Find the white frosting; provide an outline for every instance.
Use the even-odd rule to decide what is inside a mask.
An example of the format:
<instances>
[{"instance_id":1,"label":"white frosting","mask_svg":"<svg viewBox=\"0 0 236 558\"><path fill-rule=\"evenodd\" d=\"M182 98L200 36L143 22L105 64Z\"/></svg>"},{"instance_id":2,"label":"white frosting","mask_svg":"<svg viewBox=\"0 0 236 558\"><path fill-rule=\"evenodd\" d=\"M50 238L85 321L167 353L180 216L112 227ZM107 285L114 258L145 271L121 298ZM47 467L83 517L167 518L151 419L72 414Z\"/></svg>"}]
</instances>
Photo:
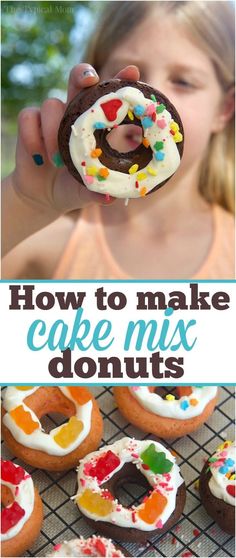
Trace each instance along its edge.
<instances>
[{"instance_id":1,"label":"white frosting","mask_svg":"<svg viewBox=\"0 0 236 558\"><path fill-rule=\"evenodd\" d=\"M78 470L78 491L76 497L76 502L84 515L96 521L105 521L123 527L135 528L145 531L152 531L156 526L157 521L161 521L164 526L176 507L176 495L179 487L183 482L178 465L175 462L174 456L158 442L151 440L140 441L126 437L111 445L105 446L98 451L88 455L81 461ZM79 498L86 489L90 489L98 494L102 495L102 485L123 467L128 462L133 462L140 471L146 478L151 487L157 488L167 499L167 504L158 519L152 524L147 523L139 517L138 513L135 514L135 523L132 517L134 511L138 512L142 507L142 503L135 508L129 509L124 507L115 499L111 513L103 517L91 513L80 504ZM155 449L160 452L165 452L166 458L174 464L168 476L161 474L155 474L149 469L147 470L142 468L142 460L139 455L152 443L155 445ZM102 483L98 483L97 479L92 477L85 473L84 468L86 464L95 462L103 454L109 450L116 454L120 460L120 465L108 476L104 479ZM165 487L161 486L160 483L166 483Z\"/></svg>"},{"instance_id":2,"label":"white frosting","mask_svg":"<svg viewBox=\"0 0 236 558\"><path fill-rule=\"evenodd\" d=\"M212 462L209 463L211 474L212 475L209 481L209 487L212 494L216 497L233 506L235 506L235 498L226 490L227 486L231 485L235 487L235 479L231 480L222 472L221 467L225 467L225 460L232 459L234 463L230 466L227 466L227 473L235 473L236 455L236 445L234 441L230 446L225 449L218 449L212 457L217 459L216 463ZM223 461L219 462L221 458Z\"/></svg>"},{"instance_id":3,"label":"white frosting","mask_svg":"<svg viewBox=\"0 0 236 558\"><path fill-rule=\"evenodd\" d=\"M16 388L11 386L6 389L3 404L4 409L8 412L3 416L3 423L10 431L13 437L22 445L29 448L42 451L50 455L59 456L63 456L68 454L78 447L88 435L91 429L92 399L83 405L79 405L71 395L67 387L57 387L62 391L64 395L74 403L76 410L75 417L83 423L83 428L75 440L66 448L61 447L54 439L55 434L61 429L63 425L53 428L49 433L45 433L42 428L40 421L32 410L24 403L24 399L29 396L34 392L40 389L40 386L33 388L27 391L21 391ZM19 405L22 405L26 411L30 412L32 419L36 422L38 422L38 429L34 430L31 434L26 434L16 423L9 413L12 410Z\"/></svg>"},{"instance_id":4,"label":"white frosting","mask_svg":"<svg viewBox=\"0 0 236 558\"><path fill-rule=\"evenodd\" d=\"M18 503L23 510L25 511L25 515L19 520L17 524L8 530L5 534L1 533L1 541L3 542L13 538L21 531L24 525L31 515L33 511L34 507L34 503L35 495L33 483L31 476L25 471L26 478L21 481L19 485L12 484L1 479L1 484L7 486L11 491L14 497L14 501ZM11 507L11 504L5 508Z\"/></svg>"},{"instance_id":5,"label":"white frosting","mask_svg":"<svg viewBox=\"0 0 236 558\"><path fill-rule=\"evenodd\" d=\"M106 538L97 536L93 536L86 540L84 538L74 539L68 542L63 542L62 544L56 545L56 550L48 557L77 557L84 557L88 558L88 557L88 553L84 553L84 550L88 549L92 552L89 556L94 557L100 557L111 558L115 555L117 557L123 558L124 556L121 551L117 550L111 540ZM101 541L105 549L105 553L100 554L96 548L96 541Z\"/></svg>"},{"instance_id":6,"label":"white frosting","mask_svg":"<svg viewBox=\"0 0 236 558\"><path fill-rule=\"evenodd\" d=\"M171 114L165 109L161 114L157 115L157 120L151 127L144 129L144 136L149 142L153 153L153 157L149 164L145 167L132 174L124 173L109 169L109 175L104 181L100 181L95 177L88 182L86 178L88 168L96 166L98 170L105 167L98 158L91 158L91 151L96 148L96 140L94 134L95 129L94 127L97 122L104 124L104 127L110 129L122 123L129 110L133 111L134 107L138 105L146 108L154 102L150 99L145 98L142 92L134 87L127 87L122 88L115 92L110 93L100 98L85 112L79 116L73 124L69 144L70 155L74 165L83 179L84 183L90 191L102 193L107 193L112 196L119 198L138 198L143 187L145 187L147 192L151 191L154 187L170 177L177 169L180 163L180 155L173 136L170 132L170 125L173 121ZM118 109L116 119L111 122L107 119L100 104L113 99L118 99L122 101L122 106ZM164 141L164 146L163 151L165 155L163 160L157 161L154 155L156 152L154 146L157 141ZM139 172L147 174L147 177L143 180L139 181L138 176ZM150 167L157 172L157 176L152 176L147 169ZM163 121L163 118L166 124L164 128L158 126L157 121ZM139 188L136 188L136 181L139 182ZM85 166L81 165L83 161L87 164Z\"/></svg>"},{"instance_id":7,"label":"white frosting","mask_svg":"<svg viewBox=\"0 0 236 558\"><path fill-rule=\"evenodd\" d=\"M128 388L133 397L134 397L143 408L159 416L170 418L181 419L192 418L200 415L204 410L206 406L212 399L216 397L217 391L217 386L208 386L200 388L193 386L191 395L187 396L183 396L178 399L171 400L163 399L155 392L151 393L146 386L133 386ZM192 405L190 401L195 398L199 403L196 405ZM184 402L185 402L189 405L187 406Z\"/></svg>"}]
</instances>

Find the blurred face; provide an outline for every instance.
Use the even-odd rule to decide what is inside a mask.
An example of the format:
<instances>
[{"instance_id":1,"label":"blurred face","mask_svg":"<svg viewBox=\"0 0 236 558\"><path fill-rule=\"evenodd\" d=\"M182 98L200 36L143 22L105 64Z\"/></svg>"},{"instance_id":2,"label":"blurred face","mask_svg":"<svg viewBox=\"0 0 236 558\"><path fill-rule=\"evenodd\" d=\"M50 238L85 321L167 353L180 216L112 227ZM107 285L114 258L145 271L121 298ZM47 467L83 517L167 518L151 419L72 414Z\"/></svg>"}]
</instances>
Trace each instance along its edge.
<instances>
[{"instance_id":1,"label":"blurred face","mask_svg":"<svg viewBox=\"0 0 236 558\"><path fill-rule=\"evenodd\" d=\"M121 44L113 50L104 67L101 75L102 79L110 78L126 65L135 64L139 67L141 74L140 80L148 83L165 94L176 107L182 119L185 132L185 147L180 172L184 172L189 168L198 167L204 157L211 134L220 130L222 126L220 111L222 100L222 92L216 77L213 65L207 56L196 46L192 42L174 21L169 18L163 19L160 24L154 13L144 20ZM112 131L108 138L109 143L116 149L123 152L135 149L141 141L142 133L141 128L131 125L123 125Z\"/></svg>"}]
</instances>

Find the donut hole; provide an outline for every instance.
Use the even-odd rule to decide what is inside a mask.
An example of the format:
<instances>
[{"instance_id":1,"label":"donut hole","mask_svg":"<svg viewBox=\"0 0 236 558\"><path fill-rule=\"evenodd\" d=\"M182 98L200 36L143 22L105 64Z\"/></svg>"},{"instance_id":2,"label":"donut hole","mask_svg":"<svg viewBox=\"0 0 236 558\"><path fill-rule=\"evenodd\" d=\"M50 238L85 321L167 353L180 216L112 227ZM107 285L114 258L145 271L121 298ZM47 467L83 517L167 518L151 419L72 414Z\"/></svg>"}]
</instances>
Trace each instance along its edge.
<instances>
[{"instance_id":1,"label":"donut hole","mask_svg":"<svg viewBox=\"0 0 236 558\"><path fill-rule=\"evenodd\" d=\"M147 495L151 488L148 482L144 476L136 467L133 463L126 463L121 470L118 471L103 487L108 489L114 496L122 506L126 507L137 506L142 502L145 495Z\"/></svg>"},{"instance_id":2,"label":"donut hole","mask_svg":"<svg viewBox=\"0 0 236 558\"><path fill-rule=\"evenodd\" d=\"M181 397L191 395L192 391L192 388L188 386L163 386L157 387L149 388L150 390L158 395L163 399L166 399L166 395L173 395L177 401L178 401Z\"/></svg>"},{"instance_id":3,"label":"donut hole","mask_svg":"<svg viewBox=\"0 0 236 558\"><path fill-rule=\"evenodd\" d=\"M106 136L106 140L113 149L119 151L119 145L126 144L127 141L130 144L128 149L122 149L122 152L126 152L133 151L141 145L142 141L142 132L139 125L120 124L117 128L112 129Z\"/></svg>"},{"instance_id":4,"label":"donut hole","mask_svg":"<svg viewBox=\"0 0 236 558\"><path fill-rule=\"evenodd\" d=\"M45 433L48 433L54 428L61 425L67 421L69 417L66 416L61 413L53 413L53 412L49 414L51 415L43 415L40 420L41 422L42 428Z\"/></svg>"}]
</instances>

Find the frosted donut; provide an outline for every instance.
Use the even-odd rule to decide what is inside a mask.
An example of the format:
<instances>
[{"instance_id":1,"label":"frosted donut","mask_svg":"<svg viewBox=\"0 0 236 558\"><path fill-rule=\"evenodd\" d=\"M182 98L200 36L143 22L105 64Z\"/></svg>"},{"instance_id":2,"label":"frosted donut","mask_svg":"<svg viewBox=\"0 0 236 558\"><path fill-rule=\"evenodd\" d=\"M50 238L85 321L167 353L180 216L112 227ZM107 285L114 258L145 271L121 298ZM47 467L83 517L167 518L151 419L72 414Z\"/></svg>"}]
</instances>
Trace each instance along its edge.
<instances>
[{"instance_id":1,"label":"frosted donut","mask_svg":"<svg viewBox=\"0 0 236 558\"><path fill-rule=\"evenodd\" d=\"M20 556L32 545L38 536L41 528L43 517L43 510L41 498L33 484L32 477L21 467L9 461L1 460L1 497L4 507L1 513L1 556Z\"/></svg>"},{"instance_id":2,"label":"frosted donut","mask_svg":"<svg viewBox=\"0 0 236 558\"><path fill-rule=\"evenodd\" d=\"M231 441L226 441L221 444L213 455L208 460L202 470L199 483L199 491L203 505L208 513L223 530L231 535L235 535L235 476L236 454L236 443Z\"/></svg>"},{"instance_id":3,"label":"frosted donut","mask_svg":"<svg viewBox=\"0 0 236 558\"><path fill-rule=\"evenodd\" d=\"M61 155L70 173L90 190L96 192L119 198L136 198L143 197L163 185L176 171L180 163L183 150L183 127L180 117L175 108L165 96L145 83L114 79L83 90L74 98L68 107L60 125L58 136L58 142ZM106 137L108 132L122 124L132 124L142 128L142 143L134 150L127 153L121 153L112 148L107 141Z\"/></svg>"},{"instance_id":4,"label":"frosted donut","mask_svg":"<svg viewBox=\"0 0 236 558\"><path fill-rule=\"evenodd\" d=\"M79 459L99 446L102 433L102 420L97 403L90 392L85 387L42 387L8 387L5 391L2 408L2 428L3 436L7 445L15 455L31 465L43 469L59 471L75 467L78 463ZM58 412L70 418L65 424L55 427L48 433L44 432L40 419L44 415L53 412Z\"/></svg>"},{"instance_id":5,"label":"frosted donut","mask_svg":"<svg viewBox=\"0 0 236 558\"><path fill-rule=\"evenodd\" d=\"M144 542L151 536L155 534L160 534L171 528L181 514L185 503L185 486L178 467L172 454L158 442L150 440L140 441L126 437L111 445L105 446L98 451L86 456L81 462L78 468L78 489L76 497L76 503L88 523L97 531L108 537L112 535L113 538L125 541ZM117 499L117 488L131 481L145 487L147 493L141 504L126 509Z\"/></svg>"},{"instance_id":6,"label":"frosted donut","mask_svg":"<svg viewBox=\"0 0 236 558\"><path fill-rule=\"evenodd\" d=\"M114 545L111 540L103 537L95 536L95 535L87 539L81 537L78 539L74 539L68 542L64 542L60 544L55 545L53 553L49 555L49 558L56 557L60 557L64 558L71 557L84 557L88 558L88 556L94 557L117 558L124 558L124 554L118 549Z\"/></svg>"},{"instance_id":7,"label":"frosted donut","mask_svg":"<svg viewBox=\"0 0 236 558\"><path fill-rule=\"evenodd\" d=\"M217 387L213 386L204 387L196 386L176 386L176 390L179 400L174 395L168 394L164 400L155 391L156 387L140 386L131 386L129 387L114 387L114 393L115 399L118 407L123 416L130 422L142 430L160 437L167 438L179 437L187 434L199 428L208 418L212 413L216 403Z\"/></svg>"}]
</instances>

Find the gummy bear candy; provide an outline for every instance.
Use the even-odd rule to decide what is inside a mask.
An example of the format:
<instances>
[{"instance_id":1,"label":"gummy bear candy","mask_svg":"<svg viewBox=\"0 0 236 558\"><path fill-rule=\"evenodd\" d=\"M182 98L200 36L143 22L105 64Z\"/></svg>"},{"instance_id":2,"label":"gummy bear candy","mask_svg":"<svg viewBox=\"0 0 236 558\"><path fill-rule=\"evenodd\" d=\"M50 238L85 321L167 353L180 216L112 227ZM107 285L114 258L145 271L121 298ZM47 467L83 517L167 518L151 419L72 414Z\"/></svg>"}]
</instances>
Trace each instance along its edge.
<instances>
[{"instance_id":1,"label":"gummy bear candy","mask_svg":"<svg viewBox=\"0 0 236 558\"><path fill-rule=\"evenodd\" d=\"M91 400L91 395L87 389L83 387L69 387L67 388L71 395L74 399L79 405L83 405L87 403L87 402Z\"/></svg>"},{"instance_id":2,"label":"gummy bear candy","mask_svg":"<svg viewBox=\"0 0 236 558\"><path fill-rule=\"evenodd\" d=\"M10 411L10 415L17 425L18 426L26 433L24 434L31 434L35 430L39 428L39 423L34 421L32 417L30 412L25 410L22 404L19 406Z\"/></svg>"},{"instance_id":3,"label":"gummy bear candy","mask_svg":"<svg viewBox=\"0 0 236 558\"><path fill-rule=\"evenodd\" d=\"M34 387L32 386L16 386L16 389L22 391L27 391L32 389Z\"/></svg>"},{"instance_id":4,"label":"gummy bear candy","mask_svg":"<svg viewBox=\"0 0 236 558\"><path fill-rule=\"evenodd\" d=\"M152 492L152 493L147 499L143 505L142 503L142 507L138 512L139 517L144 521L149 524L153 524L161 514L163 511L167 503L167 498L160 493L158 492Z\"/></svg>"},{"instance_id":5,"label":"gummy bear candy","mask_svg":"<svg viewBox=\"0 0 236 558\"><path fill-rule=\"evenodd\" d=\"M54 439L57 444L62 448L66 448L76 440L80 433L83 429L83 423L74 416L72 416L69 420L67 424L63 425L59 431L54 435Z\"/></svg>"},{"instance_id":6,"label":"gummy bear candy","mask_svg":"<svg viewBox=\"0 0 236 558\"><path fill-rule=\"evenodd\" d=\"M106 477L114 470L120 465L120 460L117 455L112 452L113 451L108 450L106 453L102 454L102 455L97 461L95 465L89 469L89 475L97 478L99 482L100 482Z\"/></svg>"},{"instance_id":7,"label":"gummy bear candy","mask_svg":"<svg viewBox=\"0 0 236 558\"><path fill-rule=\"evenodd\" d=\"M16 525L19 521L25 514L25 512L17 502L13 502L13 504L9 507L7 507L1 511L1 533L3 534L7 533L7 531Z\"/></svg>"},{"instance_id":8,"label":"gummy bear candy","mask_svg":"<svg viewBox=\"0 0 236 558\"><path fill-rule=\"evenodd\" d=\"M1 460L1 476L2 480L11 483L15 485L18 485L23 480L25 476L25 472L23 468L19 466L17 466L13 463L9 461L5 461Z\"/></svg>"},{"instance_id":9,"label":"gummy bear candy","mask_svg":"<svg viewBox=\"0 0 236 558\"><path fill-rule=\"evenodd\" d=\"M148 466L153 473L158 474L169 473L173 466L173 464L170 460L166 459L166 456L164 452L158 452L155 447L155 443L151 443L141 454L140 456L144 464Z\"/></svg>"},{"instance_id":10,"label":"gummy bear candy","mask_svg":"<svg viewBox=\"0 0 236 558\"><path fill-rule=\"evenodd\" d=\"M78 504L92 514L95 514L102 517L107 516L111 512L113 508L113 504L111 500L104 499L98 494L93 492L89 489L86 489L77 499Z\"/></svg>"}]
</instances>

